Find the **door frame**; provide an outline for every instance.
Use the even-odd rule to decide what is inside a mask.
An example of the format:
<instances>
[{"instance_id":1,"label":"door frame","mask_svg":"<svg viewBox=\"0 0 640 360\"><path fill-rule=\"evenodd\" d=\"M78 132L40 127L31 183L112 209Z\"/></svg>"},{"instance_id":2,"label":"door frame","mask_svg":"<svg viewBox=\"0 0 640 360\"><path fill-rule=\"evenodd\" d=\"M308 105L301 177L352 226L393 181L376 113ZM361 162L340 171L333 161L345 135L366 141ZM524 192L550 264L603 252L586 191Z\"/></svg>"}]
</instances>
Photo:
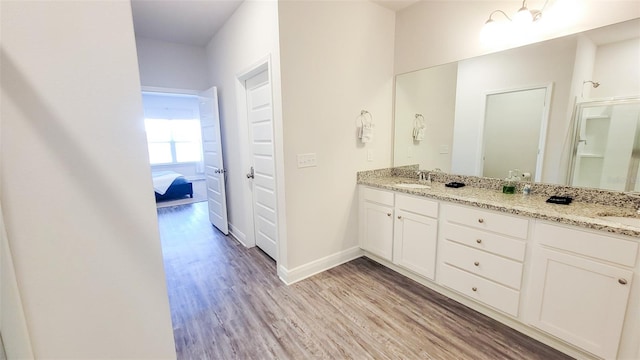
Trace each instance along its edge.
<instances>
[{"instance_id":1,"label":"door frame","mask_svg":"<svg viewBox=\"0 0 640 360\"><path fill-rule=\"evenodd\" d=\"M477 166L476 171L476 176L483 176L484 163L485 133L485 126L487 106L487 100L488 96L514 92L527 91L546 88L545 100L539 132L538 152L537 157L535 175L531 181L540 182L541 180L546 144L547 131L551 108L551 104L553 89L553 83L546 83L548 84L535 85L488 91L484 93L482 108L482 117L480 118L478 150L477 151L478 157L476 162Z\"/></svg>"},{"instance_id":2,"label":"door frame","mask_svg":"<svg viewBox=\"0 0 640 360\"><path fill-rule=\"evenodd\" d=\"M241 152L243 173L248 171L251 164L249 130L245 81L263 71L267 71L271 92L274 156L276 192L277 240L277 261L278 273L281 278L286 274L286 227L285 208L284 173L283 153L284 155L282 113L279 68L273 68L270 53L235 75L236 85L236 110L238 125L238 130L241 138L239 151ZM248 181L244 186L244 204L247 228L246 234L236 234L244 237L240 241L247 247L256 247L253 206L253 194L251 185ZM231 229L233 234L239 229Z\"/></svg>"}]
</instances>

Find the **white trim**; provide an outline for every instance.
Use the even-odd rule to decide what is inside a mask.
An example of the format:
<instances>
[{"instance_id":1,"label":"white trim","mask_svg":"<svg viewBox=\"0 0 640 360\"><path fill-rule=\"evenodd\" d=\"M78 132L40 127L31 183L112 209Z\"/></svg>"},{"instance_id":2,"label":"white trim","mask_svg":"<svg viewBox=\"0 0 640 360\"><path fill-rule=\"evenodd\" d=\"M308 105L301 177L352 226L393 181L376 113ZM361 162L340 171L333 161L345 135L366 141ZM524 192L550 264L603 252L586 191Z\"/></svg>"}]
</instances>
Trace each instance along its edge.
<instances>
[{"instance_id":1,"label":"white trim","mask_svg":"<svg viewBox=\"0 0 640 360\"><path fill-rule=\"evenodd\" d=\"M254 246L251 246L247 245L246 235L239 229L237 227L230 223L228 223L229 233L229 235L245 247L248 248Z\"/></svg>"},{"instance_id":2,"label":"white trim","mask_svg":"<svg viewBox=\"0 0 640 360\"><path fill-rule=\"evenodd\" d=\"M145 86L141 86L142 93L143 92L161 93L176 94L193 95L198 96L199 92L201 91L188 89L170 88L161 87Z\"/></svg>"},{"instance_id":3,"label":"white trim","mask_svg":"<svg viewBox=\"0 0 640 360\"><path fill-rule=\"evenodd\" d=\"M356 246L325 257L297 267L293 269L289 270L282 266L278 266L278 275L285 284L289 285L342 264L363 256L365 252L360 247Z\"/></svg>"},{"instance_id":4,"label":"white trim","mask_svg":"<svg viewBox=\"0 0 640 360\"><path fill-rule=\"evenodd\" d=\"M276 240L276 263L280 262L283 256L280 250L282 245L283 223L281 218L284 214L281 206L284 202L284 190L278 185L282 183L284 171L279 171L279 163L280 155L277 150L278 146L278 137L276 137L276 123L273 81L271 55L268 54L246 69L236 74L236 107L238 127L243 143L240 148L249 149L250 145L245 81L264 71L267 71L269 82L271 96L272 116L272 123L274 154L276 204L275 207L277 221L276 226L277 239ZM247 235L244 243L246 247L251 247L256 246L253 201L253 193L250 191L246 191L244 200L247 224L251 229L247 229ZM248 170L252 165L250 151L243 152L243 167Z\"/></svg>"}]
</instances>

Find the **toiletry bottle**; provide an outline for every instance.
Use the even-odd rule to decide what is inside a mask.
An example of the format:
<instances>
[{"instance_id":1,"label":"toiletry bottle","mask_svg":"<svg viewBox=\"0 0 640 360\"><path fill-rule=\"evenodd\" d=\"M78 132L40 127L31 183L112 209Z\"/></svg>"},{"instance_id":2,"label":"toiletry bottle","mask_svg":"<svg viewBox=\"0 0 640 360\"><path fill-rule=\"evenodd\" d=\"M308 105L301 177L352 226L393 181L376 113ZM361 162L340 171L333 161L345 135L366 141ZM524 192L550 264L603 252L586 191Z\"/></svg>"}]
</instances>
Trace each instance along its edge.
<instances>
[{"instance_id":1,"label":"toiletry bottle","mask_svg":"<svg viewBox=\"0 0 640 360\"><path fill-rule=\"evenodd\" d=\"M505 179L505 183L503 185L503 193L508 194L514 194L515 192L515 184L513 176L513 171L509 171L509 176Z\"/></svg>"},{"instance_id":2,"label":"toiletry bottle","mask_svg":"<svg viewBox=\"0 0 640 360\"><path fill-rule=\"evenodd\" d=\"M529 184L525 184L523 187L523 195L530 195L531 191L531 185Z\"/></svg>"}]
</instances>

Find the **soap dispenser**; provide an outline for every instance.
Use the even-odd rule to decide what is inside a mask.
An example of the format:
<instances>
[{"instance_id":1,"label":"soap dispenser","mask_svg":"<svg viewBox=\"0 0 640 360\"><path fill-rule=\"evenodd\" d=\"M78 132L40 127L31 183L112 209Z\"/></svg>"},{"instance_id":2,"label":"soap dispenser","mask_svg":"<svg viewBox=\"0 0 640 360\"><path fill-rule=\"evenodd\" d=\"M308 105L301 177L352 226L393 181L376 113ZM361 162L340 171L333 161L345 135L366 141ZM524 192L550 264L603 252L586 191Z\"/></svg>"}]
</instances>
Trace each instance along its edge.
<instances>
[{"instance_id":1,"label":"soap dispenser","mask_svg":"<svg viewBox=\"0 0 640 360\"><path fill-rule=\"evenodd\" d=\"M515 181L513 173L513 171L509 171L508 177L506 178L504 183L503 186L502 192L506 194L514 194L516 186L515 185Z\"/></svg>"}]
</instances>

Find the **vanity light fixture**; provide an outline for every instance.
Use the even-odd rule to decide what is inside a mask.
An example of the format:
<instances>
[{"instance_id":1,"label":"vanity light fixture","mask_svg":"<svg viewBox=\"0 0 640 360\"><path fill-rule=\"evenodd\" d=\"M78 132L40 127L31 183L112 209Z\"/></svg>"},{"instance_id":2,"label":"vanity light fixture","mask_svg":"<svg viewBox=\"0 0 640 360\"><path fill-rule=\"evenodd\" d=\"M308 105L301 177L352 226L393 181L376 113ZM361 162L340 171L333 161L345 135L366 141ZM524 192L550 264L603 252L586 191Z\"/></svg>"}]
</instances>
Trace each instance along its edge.
<instances>
[{"instance_id":1,"label":"vanity light fixture","mask_svg":"<svg viewBox=\"0 0 640 360\"><path fill-rule=\"evenodd\" d=\"M485 27L488 26L494 26L496 21L492 19L492 16L497 13L501 13L510 21L517 24L525 25L536 21L540 19L542 15L542 12L546 6L549 0L546 0L541 10L529 9L526 4L526 0L523 0L521 8L517 12L513 17L513 19L507 15L504 11L500 10L494 10L490 15L488 19L485 23Z\"/></svg>"}]
</instances>

